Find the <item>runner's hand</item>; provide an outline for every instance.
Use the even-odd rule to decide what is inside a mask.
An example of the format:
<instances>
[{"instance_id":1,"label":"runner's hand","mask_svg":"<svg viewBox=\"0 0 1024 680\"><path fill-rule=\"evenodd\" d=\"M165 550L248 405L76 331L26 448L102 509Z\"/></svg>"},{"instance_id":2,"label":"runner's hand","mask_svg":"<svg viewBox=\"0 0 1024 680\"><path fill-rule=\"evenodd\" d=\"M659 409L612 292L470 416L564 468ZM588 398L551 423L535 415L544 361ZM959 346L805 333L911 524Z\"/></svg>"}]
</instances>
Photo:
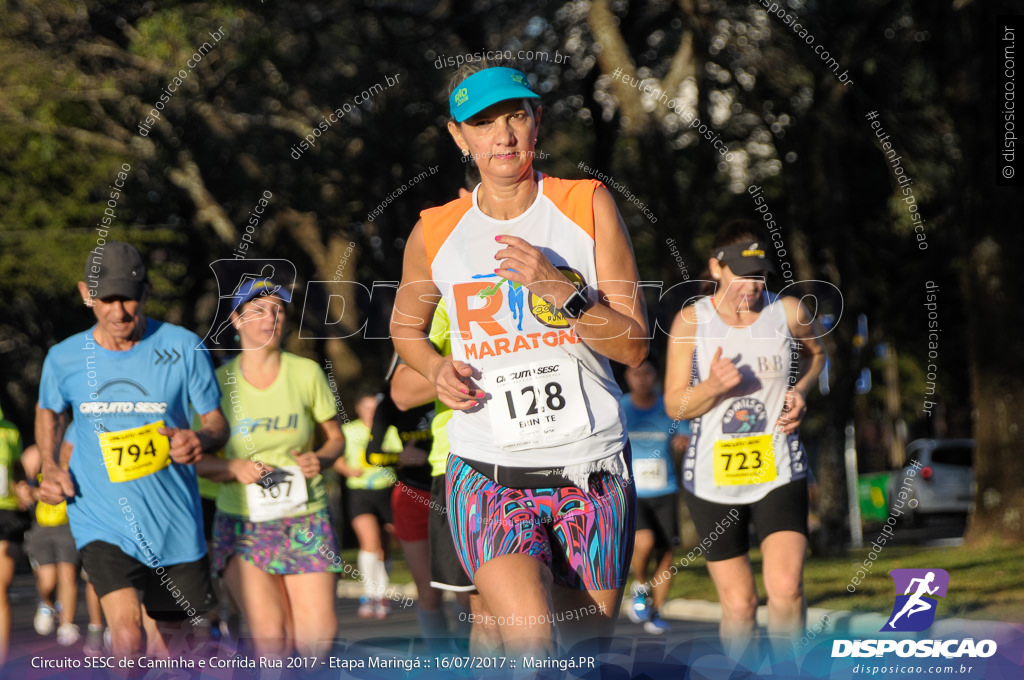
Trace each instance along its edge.
<instances>
[{"instance_id":1,"label":"runner's hand","mask_svg":"<svg viewBox=\"0 0 1024 680\"><path fill-rule=\"evenodd\" d=\"M446 360L441 365L435 377L434 381L438 399L454 410L465 410L475 407L480 399L486 396L484 392L476 388L472 381L474 374L474 368L462 361Z\"/></svg>"},{"instance_id":2,"label":"runner's hand","mask_svg":"<svg viewBox=\"0 0 1024 680\"><path fill-rule=\"evenodd\" d=\"M174 462L180 464L193 464L201 459L203 454L201 443L198 435L194 430L164 427L158 430L159 434L167 436L170 441L170 448L169 455Z\"/></svg>"},{"instance_id":3,"label":"runner's hand","mask_svg":"<svg viewBox=\"0 0 1024 680\"><path fill-rule=\"evenodd\" d=\"M722 357L722 349L719 345L712 359L709 369L709 376L707 382L716 395L722 395L739 385L742 379L740 373L732 359Z\"/></svg>"},{"instance_id":4,"label":"runner's hand","mask_svg":"<svg viewBox=\"0 0 1024 680\"><path fill-rule=\"evenodd\" d=\"M228 464L229 470L237 481L242 484L249 484L257 482L261 479L261 472L265 469L268 473L274 469L266 465L261 466L249 459L229 459Z\"/></svg>"},{"instance_id":5,"label":"runner's hand","mask_svg":"<svg viewBox=\"0 0 1024 680\"><path fill-rule=\"evenodd\" d=\"M320 459L312 452L301 453L297 449L291 452L306 479L311 479L317 476L321 471Z\"/></svg>"},{"instance_id":6,"label":"runner's hand","mask_svg":"<svg viewBox=\"0 0 1024 680\"><path fill-rule=\"evenodd\" d=\"M27 510L35 501L32 491L32 487L25 481L18 481L15 486L15 492L18 500L19 508L22 510Z\"/></svg>"},{"instance_id":7,"label":"runner's hand","mask_svg":"<svg viewBox=\"0 0 1024 680\"><path fill-rule=\"evenodd\" d=\"M42 481L39 488L39 500L45 503L56 505L75 496L75 490L73 480L69 471L60 468L55 465L51 466L44 466Z\"/></svg>"},{"instance_id":8,"label":"runner's hand","mask_svg":"<svg viewBox=\"0 0 1024 680\"><path fill-rule=\"evenodd\" d=\"M806 404L803 395L798 391L794 389L787 390L782 413L777 421L776 427L784 434L791 434L797 430L806 411Z\"/></svg>"},{"instance_id":9,"label":"runner's hand","mask_svg":"<svg viewBox=\"0 0 1024 680\"><path fill-rule=\"evenodd\" d=\"M500 267L494 270L496 274L525 287L533 294L546 299L560 308L575 291L575 287L562 272L556 269L540 249L521 238L508 235L500 235L494 239L506 247L495 253L495 259L500 260Z\"/></svg>"}]
</instances>

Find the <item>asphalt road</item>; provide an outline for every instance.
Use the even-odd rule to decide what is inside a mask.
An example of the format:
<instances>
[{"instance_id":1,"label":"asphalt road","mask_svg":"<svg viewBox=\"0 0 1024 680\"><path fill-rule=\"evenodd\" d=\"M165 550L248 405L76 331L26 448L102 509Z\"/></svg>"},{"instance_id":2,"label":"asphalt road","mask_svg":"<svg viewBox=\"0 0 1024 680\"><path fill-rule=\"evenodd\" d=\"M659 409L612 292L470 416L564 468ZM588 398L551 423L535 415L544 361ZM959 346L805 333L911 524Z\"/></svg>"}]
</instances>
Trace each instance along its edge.
<instances>
[{"instance_id":1,"label":"asphalt road","mask_svg":"<svg viewBox=\"0 0 1024 680\"><path fill-rule=\"evenodd\" d=\"M43 638L36 634L32 626L36 603L34 583L30 573L17 573L10 592L12 611L12 637L7 676L29 680L62 677L111 677L108 671L86 670L91 661L82 653L82 642L70 647L59 647L53 634ZM337 597L336 604L339 624L338 643L334 655L339 660L349 659L388 658L408 659L419 656L424 658L466 653L464 648L428 646L421 637L415 613L415 605L405 608L395 607L389 617L383 620L357 618L358 600ZM704 622L672 621L673 630L663 636L652 636L622 615L614 632L620 644L627 644L634 650L647 643L655 643L660 648L680 642L717 636L717 624ZM204 676L222 678L226 680L253 680L255 672L243 667ZM87 620L84 596L80 594L76 622L85 632ZM206 649L207 657L215 655L228 659L238 652L233 648ZM63 669L41 668L45 660L52 660L79 669L72 672ZM166 677L171 671L150 671L146 678ZM333 670L330 677L337 677L341 671ZM385 673L381 678L401 676Z\"/></svg>"}]
</instances>

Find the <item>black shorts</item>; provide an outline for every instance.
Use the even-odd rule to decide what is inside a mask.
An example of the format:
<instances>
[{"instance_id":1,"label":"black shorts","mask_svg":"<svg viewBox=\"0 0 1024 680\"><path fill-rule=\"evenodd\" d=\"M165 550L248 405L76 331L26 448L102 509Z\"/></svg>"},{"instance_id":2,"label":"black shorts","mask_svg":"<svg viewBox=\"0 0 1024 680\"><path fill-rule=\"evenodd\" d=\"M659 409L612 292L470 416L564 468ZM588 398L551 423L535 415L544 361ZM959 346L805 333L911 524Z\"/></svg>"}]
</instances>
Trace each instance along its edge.
<instances>
[{"instance_id":1,"label":"black shorts","mask_svg":"<svg viewBox=\"0 0 1024 680\"><path fill-rule=\"evenodd\" d=\"M457 553L447 516L445 492L445 475L432 477L429 525L429 541L431 586L439 589L460 592L475 592L476 588L462 566Z\"/></svg>"},{"instance_id":2,"label":"black shorts","mask_svg":"<svg viewBox=\"0 0 1024 680\"><path fill-rule=\"evenodd\" d=\"M391 500L392 486L384 489L347 489L349 517L351 519L363 514L374 514L381 524L392 524Z\"/></svg>"},{"instance_id":3,"label":"black shorts","mask_svg":"<svg viewBox=\"0 0 1024 680\"><path fill-rule=\"evenodd\" d=\"M216 499L209 499L201 496L201 505L203 521L203 531L205 539L208 544L212 541L214 522L214 517L216 513Z\"/></svg>"},{"instance_id":4,"label":"black shorts","mask_svg":"<svg viewBox=\"0 0 1024 680\"><path fill-rule=\"evenodd\" d=\"M0 541L8 541L14 543L22 543L24 535L31 525L31 518L28 512L16 510L0 510Z\"/></svg>"},{"instance_id":5,"label":"black shorts","mask_svg":"<svg viewBox=\"0 0 1024 680\"><path fill-rule=\"evenodd\" d=\"M142 591L142 602L151 618L164 621L181 621L199 614L204 615L216 606L216 599L212 587L208 555L196 561L152 568L123 552L118 546L100 541L94 541L84 546L80 552L83 565L97 594L101 598L114 591L129 587Z\"/></svg>"},{"instance_id":6,"label":"black shorts","mask_svg":"<svg viewBox=\"0 0 1024 680\"><path fill-rule=\"evenodd\" d=\"M646 498L637 498L636 531L649 530L654 532L655 538L655 547L661 549L670 549L680 544L678 521L678 510L679 496L676 492L664 495Z\"/></svg>"},{"instance_id":7,"label":"black shorts","mask_svg":"<svg viewBox=\"0 0 1024 680\"><path fill-rule=\"evenodd\" d=\"M41 526L36 524L26 533L24 547L33 569L43 566L64 563L78 565L79 561L79 555L69 525L65 524L57 526Z\"/></svg>"},{"instance_id":8,"label":"black shorts","mask_svg":"<svg viewBox=\"0 0 1024 680\"><path fill-rule=\"evenodd\" d=\"M807 536L808 506L807 484L806 479L792 481L772 491L755 503L731 505L715 503L701 499L684 489L683 494L707 561L721 561L746 554L750 547L750 525L754 526L759 544L770 534L781 531L794 531Z\"/></svg>"}]
</instances>

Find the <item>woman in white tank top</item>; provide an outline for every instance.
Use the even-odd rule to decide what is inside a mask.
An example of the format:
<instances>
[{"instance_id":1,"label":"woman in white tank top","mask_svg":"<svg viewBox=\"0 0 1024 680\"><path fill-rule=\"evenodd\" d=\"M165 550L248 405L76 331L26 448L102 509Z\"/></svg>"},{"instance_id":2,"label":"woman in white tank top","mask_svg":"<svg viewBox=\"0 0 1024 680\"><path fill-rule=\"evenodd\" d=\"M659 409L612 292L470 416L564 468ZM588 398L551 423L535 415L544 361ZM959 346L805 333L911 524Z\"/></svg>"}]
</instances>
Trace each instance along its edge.
<instances>
[{"instance_id":1,"label":"woman in white tank top","mask_svg":"<svg viewBox=\"0 0 1024 680\"><path fill-rule=\"evenodd\" d=\"M716 235L708 267L716 285L713 293L682 309L670 331L665 392L666 411L671 418L691 418L692 432L682 469L683 494L702 540L701 546L724 609L719 632L734 652L745 645L753 630L758 597L749 557L749 525L755 524L763 556L769 615L768 632L799 636L804 623L802 572L807 543L806 461L797 430L806 410L804 397L824 366L824 352L814 333L809 313L796 297L779 297L765 291L765 275L775 272L752 223L737 220L724 225Z\"/></svg>"},{"instance_id":2,"label":"woman in white tank top","mask_svg":"<svg viewBox=\"0 0 1024 680\"><path fill-rule=\"evenodd\" d=\"M447 128L461 151L478 165L482 181L472 195L423 212L406 245L402 283L396 299L390 334L402 359L436 385L438 398L455 411L447 429L451 447L447 473L449 520L461 562L485 600L499 628L506 653L551 654L556 619L564 641L610 635L616 620L631 552L635 493L628 481L627 441L609 360L638 366L647 354L646 311L637 291L637 271L628 235L609 192L598 182L562 180L541 175L532 166L541 110L523 72L474 62L456 74L449 100L452 117ZM601 530L560 532L558 521L540 533L521 504L513 521L498 509L514 506L524 494L531 497L530 508L576 493L583 516L592 511L606 515L586 524ZM452 356L440 356L427 338L429 324L439 297L444 297L451 322ZM490 502L511 489L507 502ZM533 493L555 489L541 500ZM537 479L536 484L500 480ZM586 556L601 546L599 558Z\"/></svg>"}]
</instances>

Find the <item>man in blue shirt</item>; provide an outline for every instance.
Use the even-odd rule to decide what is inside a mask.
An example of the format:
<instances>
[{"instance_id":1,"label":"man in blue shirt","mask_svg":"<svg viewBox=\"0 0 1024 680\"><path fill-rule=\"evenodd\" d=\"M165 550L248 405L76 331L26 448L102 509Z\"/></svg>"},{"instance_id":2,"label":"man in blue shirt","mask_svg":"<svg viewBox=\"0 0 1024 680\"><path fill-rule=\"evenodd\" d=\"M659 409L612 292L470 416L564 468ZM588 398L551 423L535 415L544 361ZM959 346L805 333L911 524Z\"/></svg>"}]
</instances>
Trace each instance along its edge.
<instances>
[{"instance_id":1,"label":"man in blue shirt","mask_svg":"<svg viewBox=\"0 0 1024 680\"><path fill-rule=\"evenodd\" d=\"M95 588L111 630L114 655L124 658L141 654L145 643L147 655L167 655L166 646L153 620L172 628L211 609L215 599L210 582L196 474L193 465L203 454L219 450L228 438L228 427L220 408L220 391L208 353L202 349L199 337L185 329L145 317L142 312L149 290L146 266L136 248L123 243L109 242L89 252L85 281L77 283L80 296L96 315L96 325L52 347L44 361L35 429L43 463L40 499L51 504L67 499L69 522L85 568ZM76 448L67 472L58 465L59 445L72 418L76 421ZM190 429L193 412L200 414L200 430Z\"/></svg>"},{"instance_id":2,"label":"man in blue shirt","mask_svg":"<svg viewBox=\"0 0 1024 680\"><path fill-rule=\"evenodd\" d=\"M689 439L689 421L674 421L666 415L663 398L656 390L657 370L650 359L637 368L626 368L625 377L629 390L621 399L632 452L632 472L637 494L636 534L632 565L635 582L633 605L626 607L627 615L636 623L642 623L649 634L660 634L670 629L659 613L667 598L672 576L670 569L674 547L679 543L678 520L678 478L676 470ZM647 566L653 556L657 565L654 578L649 583Z\"/></svg>"}]
</instances>

